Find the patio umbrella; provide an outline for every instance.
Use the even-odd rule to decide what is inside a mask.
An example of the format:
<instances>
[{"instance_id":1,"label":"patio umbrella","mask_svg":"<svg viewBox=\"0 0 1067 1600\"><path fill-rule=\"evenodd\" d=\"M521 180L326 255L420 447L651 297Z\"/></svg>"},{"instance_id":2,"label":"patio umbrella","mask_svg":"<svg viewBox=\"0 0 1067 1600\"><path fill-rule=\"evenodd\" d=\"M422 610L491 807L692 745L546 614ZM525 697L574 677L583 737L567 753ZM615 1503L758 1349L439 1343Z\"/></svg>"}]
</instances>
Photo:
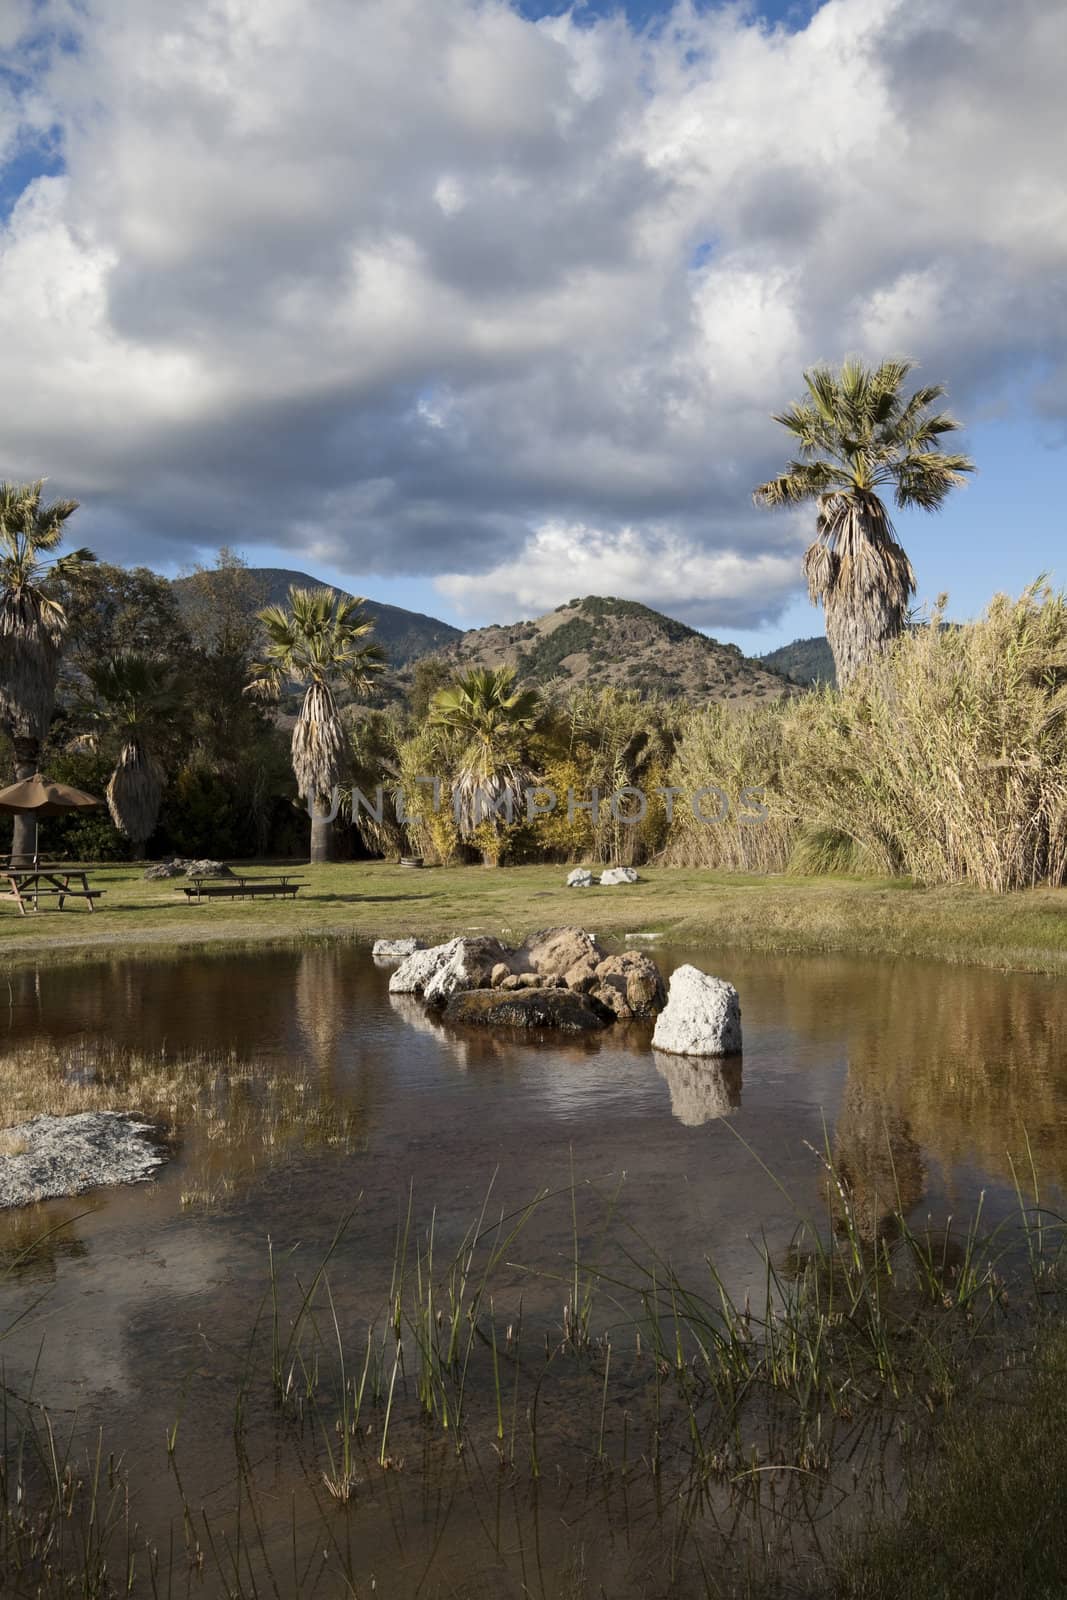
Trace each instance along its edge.
<instances>
[{"instance_id":1,"label":"patio umbrella","mask_svg":"<svg viewBox=\"0 0 1067 1600\"><path fill-rule=\"evenodd\" d=\"M39 816L64 814L68 812L101 806L105 803L96 797L67 785L52 782L39 774L16 783L0 791L0 813L13 814L31 814L35 817L34 868L39 865L38 842Z\"/></svg>"}]
</instances>

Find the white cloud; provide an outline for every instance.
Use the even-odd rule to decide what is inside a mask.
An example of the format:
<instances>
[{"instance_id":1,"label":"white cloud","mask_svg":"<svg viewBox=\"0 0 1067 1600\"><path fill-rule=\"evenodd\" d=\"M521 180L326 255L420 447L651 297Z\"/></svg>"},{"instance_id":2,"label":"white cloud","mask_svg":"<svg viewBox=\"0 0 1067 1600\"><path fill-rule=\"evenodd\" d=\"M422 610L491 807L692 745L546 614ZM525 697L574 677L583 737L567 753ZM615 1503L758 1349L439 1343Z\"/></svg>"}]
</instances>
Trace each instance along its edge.
<instances>
[{"instance_id":1,"label":"white cloud","mask_svg":"<svg viewBox=\"0 0 1067 1600\"><path fill-rule=\"evenodd\" d=\"M572 598L593 594L633 598L683 619L734 630L754 627L780 611L795 587L801 536L795 549L778 553L704 549L694 540L666 530L626 528L610 533L583 525L548 522L535 531L517 559L491 566L479 574L449 574L436 579L436 587L453 602L460 613L508 621L550 610Z\"/></svg>"},{"instance_id":2,"label":"white cloud","mask_svg":"<svg viewBox=\"0 0 1067 1600\"><path fill-rule=\"evenodd\" d=\"M22 0L0 26L0 62L33 59L36 70L0 103L0 152L60 125L68 174L32 185L0 232L0 333L11 375L0 400L0 471L40 474L83 499L82 532L105 552L152 560L222 540L253 549L257 539L359 574L438 573L443 593L483 616L511 613L595 589L649 596L699 622L771 615L799 583L796 524L750 511L749 491L783 456L769 413L796 394L803 365L853 350L917 354L963 412L1021 378L1037 356L1053 371L1067 363L1067 201L1061 168L1061 0L827 0L799 34L750 24L734 6L698 14L683 3L659 32L639 39L618 18L580 26L566 16L535 26L494 0L374 0L310 11L300 0L97 0L92 9ZM1046 383L1039 403L1062 419L1064 385ZM77 43L47 51L48 23Z\"/></svg>"}]
</instances>

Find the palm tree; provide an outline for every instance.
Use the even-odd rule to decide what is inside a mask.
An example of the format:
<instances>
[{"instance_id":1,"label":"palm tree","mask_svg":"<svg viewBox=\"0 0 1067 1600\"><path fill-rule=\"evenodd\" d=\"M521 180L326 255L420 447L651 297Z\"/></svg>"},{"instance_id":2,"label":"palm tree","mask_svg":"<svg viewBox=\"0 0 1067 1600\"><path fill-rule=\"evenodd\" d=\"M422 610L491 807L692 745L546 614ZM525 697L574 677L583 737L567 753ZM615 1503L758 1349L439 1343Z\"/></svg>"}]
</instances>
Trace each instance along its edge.
<instances>
[{"instance_id":1,"label":"palm tree","mask_svg":"<svg viewBox=\"0 0 1067 1600\"><path fill-rule=\"evenodd\" d=\"M452 780L453 798L460 833L467 838L488 825L496 842L501 832L501 807L507 819L530 779L521 761L521 738L533 726L541 707L538 691L515 689L516 668L503 666L496 668L475 668L435 693L430 702L430 725L452 735L457 746ZM486 865L499 862L499 848L495 845L482 853Z\"/></svg>"},{"instance_id":2,"label":"palm tree","mask_svg":"<svg viewBox=\"0 0 1067 1600\"><path fill-rule=\"evenodd\" d=\"M257 614L267 633L266 659L253 665L254 676L246 691L264 698L277 699L288 681L305 687L304 698L291 740L292 762L299 794L306 799L312 817L311 864L332 860L333 822L331 815L333 792L343 776L346 762L346 740L333 689L343 684L357 693L366 693L375 675L384 670L385 656L379 645L367 641L375 625L363 610L365 600L340 596L328 588L309 590L293 587L289 589L288 608L272 604Z\"/></svg>"},{"instance_id":3,"label":"palm tree","mask_svg":"<svg viewBox=\"0 0 1067 1600\"><path fill-rule=\"evenodd\" d=\"M92 553L82 548L51 560L62 540L64 525L79 503L69 500L42 504L43 479L27 485L0 482L0 726L14 744L16 781L33 776L39 768L41 751L54 708L57 676L67 620L64 610L49 589L51 583L73 575L82 564L94 560ZM15 817L12 853L14 861L32 856L32 818Z\"/></svg>"},{"instance_id":4,"label":"palm tree","mask_svg":"<svg viewBox=\"0 0 1067 1600\"><path fill-rule=\"evenodd\" d=\"M799 440L800 459L790 460L784 472L754 490L755 503L773 507L816 501L817 535L805 554L804 569L812 602L823 605L840 688L902 631L917 582L908 556L897 540L881 491L891 488L897 507L935 511L975 467L968 456L943 452L941 438L962 425L946 412L930 410L946 393L943 385L922 386L905 399L903 385L915 362L889 359L873 369L850 357L837 373L822 365L804 373L808 397L773 417Z\"/></svg>"},{"instance_id":5,"label":"palm tree","mask_svg":"<svg viewBox=\"0 0 1067 1600\"><path fill-rule=\"evenodd\" d=\"M89 666L85 672L97 702L90 715L97 725L120 733L121 743L117 761L106 791L109 812L117 830L132 841L134 859L144 859L146 843L156 828L166 775L151 745L176 705L173 669L140 655L126 654Z\"/></svg>"}]
</instances>

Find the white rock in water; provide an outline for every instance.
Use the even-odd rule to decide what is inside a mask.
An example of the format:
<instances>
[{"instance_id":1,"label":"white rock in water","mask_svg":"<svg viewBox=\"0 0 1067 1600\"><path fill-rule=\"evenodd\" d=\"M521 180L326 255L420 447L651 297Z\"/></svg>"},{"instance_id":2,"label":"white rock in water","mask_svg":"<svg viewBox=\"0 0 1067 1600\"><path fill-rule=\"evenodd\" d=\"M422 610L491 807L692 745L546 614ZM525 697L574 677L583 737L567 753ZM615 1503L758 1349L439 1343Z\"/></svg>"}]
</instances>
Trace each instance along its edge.
<instances>
[{"instance_id":1,"label":"white rock in water","mask_svg":"<svg viewBox=\"0 0 1067 1600\"><path fill-rule=\"evenodd\" d=\"M586 868L576 868L569 875L566 881L567 886L573 888L583 888L591 886L594 881L593 874Z\"/></svg>"},{"instance_id":2,"label":"white rock in water","mask_svg":"<svg viewBox=\"0 0 1067 1600\"><path fill-rule=\"evenodd\" d=\"M167 1153L144 1136L154 1134L153 1127L124 1114L108 1111L56 1116L42 1115L20 1125L3 1129L4 1142L13 1153L6 1155L0 1145L0 1209L27 1205L48 1199L75 1195L97 1187L148 1180L167 1158Z\"/></svg>"},{"instance_id":3,"label":"white rock in water","mask_svg":"<svg viewBox=\"0 0 1067 1600\"><path fill-rule=\"evenodd\" d=\"M639 881L639 876L636 870L630 867L617 867L608 869L602 873L599 881L602 886L612 886L635 883Z\"/></svg>"},{"instance_id":4,"label":"white rock in water","mask_svg":"<svg viewBox=\"0 0 1067 1600\"><path fill-rule=\"evenodd\" d=\"M406 957L390 978L388 990L392 993L419 993L429 1002L442 1002L458 990L487 985L492 968L502 961L509 964L509 951L495 938L480 936L469 938L460 937L426 950L418 950Z\"/></svg>"},{"instance_id":5,"label":"white rock in water","mask_svg":"<svg viewBox=\"0 0 1067 1600\"><path fill-rule=\"evenodd\" d=\"M379 939L375 941L372 950L373 958L387 960L399 960L407 957L424 948L422 942L415 938L405 938L401 939Z\"/></svg>"},{"instance_id":6,"label":"white rock in water","mask_svg":"<svg viewBox=\"0 0 1067 1600\"><path fill-rule=\"evenodd\" d=\"M724 1056L740 1053L742 1049L741 1013L737 991L731 984L702 972L690 965L683 965L675 970L670 979L667 1003L657 1019L652 1041L653 1048L674 1055L705 1056Z\"/></svg>"},{"instance_id":7,"label":"white rock in water","mask_svg":"<svg viewBox=\"0 0 1067 1600\"><path fill-rule=\"evenodd\" d=\"M445 965L461 942L458 938L443 944L414 952L405 959L392 975L389 981L389 992L421 994L440 966Z\"/></svg>"},{"instance_id":8,"label":"white rock in water","mask_svg":"<svg viewBox=\"0 0 1067 1600\"><path fill-rule=\"evenodd\" d=\"M423 988L423 999L430 1004L442 1004L456 992L490 986L492 971L499 964L509 965L509 951L494 937L458 938L452 953L437 968Z\"/></svg>"}]
</instances>

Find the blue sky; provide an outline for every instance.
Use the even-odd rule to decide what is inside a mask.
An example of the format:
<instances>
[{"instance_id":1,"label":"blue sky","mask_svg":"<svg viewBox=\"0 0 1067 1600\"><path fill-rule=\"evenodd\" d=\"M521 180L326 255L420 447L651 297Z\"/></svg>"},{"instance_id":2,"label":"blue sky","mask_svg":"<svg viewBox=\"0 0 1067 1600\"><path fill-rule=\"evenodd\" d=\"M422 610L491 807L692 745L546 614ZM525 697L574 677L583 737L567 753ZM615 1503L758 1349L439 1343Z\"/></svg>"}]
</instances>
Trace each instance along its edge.
<instances>
[{"instance_id":1,"label":"blue sky","mask_svg":"<svg viewBox=\"0 0 1067 1600\"><path fill-rule=\"evenodd\" d=\"M88 11L59 0L16 0L0 20L0 332L15 381L0 396L0 473L38 476L82 500L80 537L108 557L177 572L227 542L255 562L307 570L348 588L469 626L536 613L582 592L639 598L754 652L822 629L798 576L811 518L755 512L748 493L785 455L769 413L797 395L804 365L845 355L913 354L925 380L945 380L980 472L939 516L898 518L926 602L948 590L953 616L975 615L996 590L1017 591L1043 571L1064 582L1059 488L1067 433L1067 203L1056 154L1062 131L1055 48L1063 16L1054 0L1020 0L1009 16L994 0L845 0L754 8L629 4L621 27L613 7L528 0L517 9L465 0L428 12L420 0L368 0L328 33L294 0L261 0L254 20L224 4L206 17L194 0L100 0Z\"/></svg>"}]
</instances>

